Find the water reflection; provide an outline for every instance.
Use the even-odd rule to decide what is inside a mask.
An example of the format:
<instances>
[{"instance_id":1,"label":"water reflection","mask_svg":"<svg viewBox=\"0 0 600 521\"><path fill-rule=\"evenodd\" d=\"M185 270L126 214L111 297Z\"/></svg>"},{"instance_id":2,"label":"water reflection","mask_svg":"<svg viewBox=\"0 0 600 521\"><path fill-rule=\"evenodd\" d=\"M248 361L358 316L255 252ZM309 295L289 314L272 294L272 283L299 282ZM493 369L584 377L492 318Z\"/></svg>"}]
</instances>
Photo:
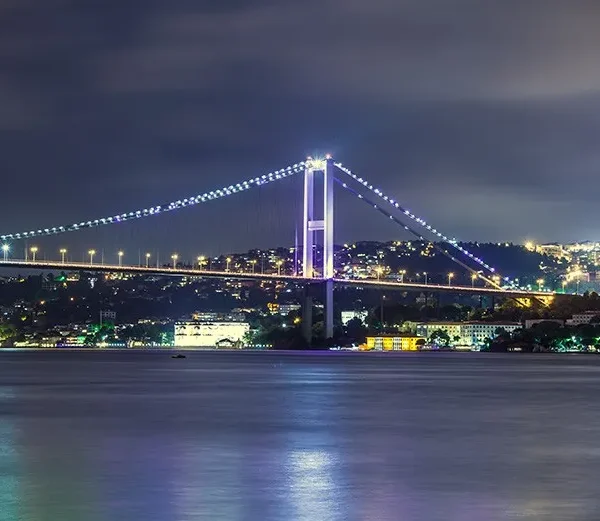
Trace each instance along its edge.
<instances>
[{"instance_id":1,"label":"water reflection","mask_svg":"<svg viewBox=\"0 0 600 521\"><path fill-rule=\"evenodd\" d=\"M11 416L7 412L8 406L12 401L14 396L11 388L0 388L0 520L15 520L20 518L20 514L23 504L20 495L19 486L21 470L21 463L16 444L14 423Z\"/></svg>"},{"instance_id":2,"label":"water reflection","mask_svg":"<svg viewBox=\"0 0 600 521\"><path fill-rule=\"evenodd\" d=\"M182 364L163 353L118 353L0 353L0 492L0 520L34 521L178 520L277 521L282 519L332 521L414 520L419 521L504 521L508 519L554 521L596 521L600 505L595 493L600 454L597 444L600 407L594 399L600 385L600 359L556 359L552 357L406 356L390 357L262 354L190 354Z\"/></svg>"}]
</instances>

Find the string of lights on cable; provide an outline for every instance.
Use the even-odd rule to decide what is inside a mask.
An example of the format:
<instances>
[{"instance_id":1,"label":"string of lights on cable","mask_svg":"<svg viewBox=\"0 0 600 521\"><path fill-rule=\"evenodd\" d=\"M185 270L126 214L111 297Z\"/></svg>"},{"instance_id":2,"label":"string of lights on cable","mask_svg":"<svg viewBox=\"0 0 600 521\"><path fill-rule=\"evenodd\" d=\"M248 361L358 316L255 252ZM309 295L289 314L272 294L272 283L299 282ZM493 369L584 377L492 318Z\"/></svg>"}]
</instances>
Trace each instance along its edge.
<instances>
[{"instance_id":1,"label":"string of lights on cable","mask_svg":"<svg viewBox=\"0 0 600 521\"><path fill-rule=\"evenodd\" d=\"M428 222L411 212L394 199L383 193L380 189L376 188L366 180L351 171L340 163L335 163L335 166L341 171L356 181L397 210L401 212L410 219L427 230L439 239L447 243L490 272L495 274L497 270L480 258L459 244L456 238L451 238L432 226ZM503 278L510 286L517 287L518 285L508 277Z\"/></svg>"},{"instance_id":2,"label":"string of lights on cable","mask_svg":"<svg viewBox=\"0 0 600 521\"><path fill-rule=\"evenodd\" d=\"M303 161L286 168L250 179L246 181L194 196L160 205L119 214L67 225L24 232L0 235L0 241L7 241L54 235L90 228L153 216L196 205L210 201L223 198L233 194L246 191L252 188L268 184L304 171L306 165Z\"/></svg>"}]
</instances>

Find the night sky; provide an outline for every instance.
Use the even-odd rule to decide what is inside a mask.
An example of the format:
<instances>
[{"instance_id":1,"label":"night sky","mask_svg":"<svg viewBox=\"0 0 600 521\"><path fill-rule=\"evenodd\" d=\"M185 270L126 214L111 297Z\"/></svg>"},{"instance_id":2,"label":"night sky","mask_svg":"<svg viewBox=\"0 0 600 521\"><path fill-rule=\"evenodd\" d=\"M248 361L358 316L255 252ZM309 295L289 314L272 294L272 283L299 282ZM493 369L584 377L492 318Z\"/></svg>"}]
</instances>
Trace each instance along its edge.
<instances>
[{"instance_id":1,"label":"night sky","mask_svg":"<svg viewBox=\"0 0 600 521\"><path fill-rule=\"evenodd\" d=\"M463 240L541 241L600 240L596 215L600 180L600 30L600 3L592 0L278 0L274 1L128 0L0 0L0 155L2 163L2 233L19 232L128 211L196 194L292 164L308 155L328 152L446 232ZM230 201L182 211L182 215L61 240L69 245L177 249L212 253L292 242L301 199L299 178ZM382 217L346 196L340 198L336 241L405 238Z\"/></svg>"}]
</instances>

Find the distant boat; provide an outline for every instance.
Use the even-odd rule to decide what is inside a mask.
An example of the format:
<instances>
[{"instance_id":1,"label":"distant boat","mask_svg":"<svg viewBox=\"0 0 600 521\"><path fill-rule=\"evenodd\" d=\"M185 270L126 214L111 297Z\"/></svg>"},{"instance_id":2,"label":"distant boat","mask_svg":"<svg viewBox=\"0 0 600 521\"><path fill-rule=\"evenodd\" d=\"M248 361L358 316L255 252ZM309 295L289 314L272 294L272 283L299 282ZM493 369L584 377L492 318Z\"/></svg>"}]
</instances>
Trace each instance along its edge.
<instances>
[{"instance_id":1,"label":"distant boat","mask_svg":"<svg viewBox=\"0 0 600 521\"><path fill-rule=\"evenodd\" d=\"M175 354L177 355L172 355L171 359L172 358L175 359L179 359L186 358L186 356L182 354Z\"/></svg>"}]
</instances>

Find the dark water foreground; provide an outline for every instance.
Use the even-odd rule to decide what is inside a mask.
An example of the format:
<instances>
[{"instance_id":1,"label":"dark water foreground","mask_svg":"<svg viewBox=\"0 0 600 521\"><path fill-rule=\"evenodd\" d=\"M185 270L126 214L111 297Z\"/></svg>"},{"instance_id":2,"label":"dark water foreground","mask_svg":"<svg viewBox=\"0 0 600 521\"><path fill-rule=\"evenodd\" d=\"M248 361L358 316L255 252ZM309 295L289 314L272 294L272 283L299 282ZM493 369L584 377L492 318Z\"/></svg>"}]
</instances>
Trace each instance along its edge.
<instances>
[{"instance_id":1,"label":"dark water foreground","mask_svg":"<svg viewBox=\"0 0 600 521\"><path fill-rule=\"evenodd\" d=\"M187 359L175 360L166 352L4 352L0 353L0 519L10 521L219 521L353 520L484 521L508 520L597 521L600 517L600 358L571 356L463 354L363 354L341 353L294 354L186 352Z\"/></svg>"}]
</instances>

